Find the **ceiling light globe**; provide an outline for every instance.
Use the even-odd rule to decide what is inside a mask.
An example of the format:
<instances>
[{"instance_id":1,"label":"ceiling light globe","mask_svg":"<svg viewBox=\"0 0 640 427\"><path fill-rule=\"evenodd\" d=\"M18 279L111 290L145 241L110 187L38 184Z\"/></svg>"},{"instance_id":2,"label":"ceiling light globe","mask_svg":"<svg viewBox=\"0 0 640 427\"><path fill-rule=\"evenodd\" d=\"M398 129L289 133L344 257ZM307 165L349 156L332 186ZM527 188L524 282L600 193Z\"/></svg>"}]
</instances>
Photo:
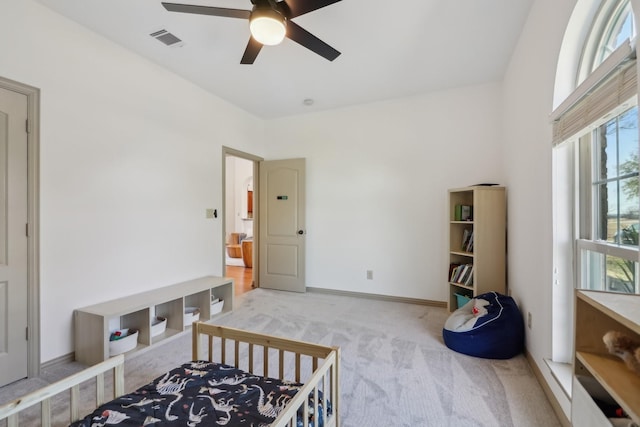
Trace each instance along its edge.
<instances>
[{"instance_id":1,"label":"ceiling light globe","mask_svg":"<svg viewBox=\"0 0 640 427\"><path fill-rule=\"evenodd\" d=\"M264 45L276 45L282 42L286 34L286 27L284 17L276 11L269 9L259 9L253 11L250 21L250 31L254 39Z\"/></svg>"}]
</instances>

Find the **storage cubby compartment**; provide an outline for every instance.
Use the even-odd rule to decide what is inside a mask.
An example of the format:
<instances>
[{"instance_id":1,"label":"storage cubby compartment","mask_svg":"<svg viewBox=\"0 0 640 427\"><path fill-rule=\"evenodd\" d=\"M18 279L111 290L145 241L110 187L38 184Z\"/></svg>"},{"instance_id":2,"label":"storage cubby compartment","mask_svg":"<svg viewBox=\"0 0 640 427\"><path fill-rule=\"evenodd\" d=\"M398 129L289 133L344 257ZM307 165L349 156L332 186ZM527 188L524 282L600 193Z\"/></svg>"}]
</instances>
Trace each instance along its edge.
<instances>
[{"instance_id":1,"label":"storage cubby compartment","mask_svg":"<svg viewBox=\"0 0 640 427\"><path fill-rule=\"evenodd\" d=\"M461 286L450 286L450 292L452 292L451 299L455 300L455 305L453 305L454 309L460 308L466 304L469 300L473 298L473 290L461 285Z\"/></svg>"},{"instance_id":2,"label":"storage cubby compartment","mask_svg":"<svg viewBox=\"0 0 640 427\"><path fill-rule=\"evenodd\" d=\"M125 352L126 356L153 348L154 344L178 337L191 327L184 327L184 307L197 307L200 312L200 321L208 321L211 317L211 295L225 299L223 312L231 311L233 307L234 287L232 278L208 276L115 299L75 310L74 314L75 354L76 360L87 365L93 365L110 357L109 337L112 331L122 329L134 329L138 331L135 347ZM152 325L157 317L166 318L166 328L156 336L152 331Z\"/></svg>"},{"instance_id":3,"label":"storage cubby compartment","mask_svg":"<svg viewBox=\"0 0 640 427\"><path fill-rule=\"evenodd\" d=\"M185 327L190 327L193 322L200 320L207 321L211 316L210 312L211 310L210 304L211 298L211 293L209 288L207 290L190 295L187 295L184 300L185 305L184 310L183 321Z\"/></svg>"},{"instance_id":4,"label":"storage cubby compartment","mask_svg":"<svg viewBox=\"0 0 640 427\"><path fill-rule=\"evenodd\" d=\"M580 375L574 377L572 393L572 422L573 426L590 427L612 426L608 417L620 417L615 413L616 409L619 405L606 391L594 377Z\"/></svg>"},{"instance_id":5,"label":"storage cubby compartment","mask_svg":"<svg viewBox=\"0 0 640 427\"><path fill-rule=\"evenodd\" d=\"M473 251L466 250L464 246L463 248L463 243L467 241L466 237L473 233L473 227L472 223L464 222L466 223L452 223L450 227L450 247L452 252L465 253L463 254L473 253Z\"/></svg>"},{"instance_id":6,"label":"storage cubby compartment","mask_svg":"<svg viewBox=\"0 0 640 427\"><path fill-rule=\"evenodd\" d=\"M473 207L474 203L474 196L473 191L466 191L463 188L462 191L457 191L455 190L450 192L449 203L450 201L450 221L460 221L456 217L456 206L469 206Z\"/></svg>"},{"instance_id":7,"label":"storage cubby compartment","mask_svg":"<svg viewBox=\"0 0 640 427\"><path fill-rule=\"evenodd\" d=\"M219 314L229 312L232 308L229 304L233 297L234 289L230 286L219 286L211 289L211 317L214 317ZM216 305L214 303L217 299L220 303Z\"/></svg>"},{"instance_id":8,"label":"storage cubby compartment","mask_svg":"<svg viewBox=\"0 0 640 427\"><path fill-rule=\"evenodd\" d=\"M149 319L150 313L149 308L148 308L120 316L121 329L133 329L138 331L137 344L132 350L139 350L150 344L150 324Z\"/></svg>"},{"instance_id":9,"label":"storage cubby compartment","mask_svg":"<svg viewBox=\"0 0 640 427\"><path fill-rule=\"evenodd\" d=\"M166 319L166 326L164 332L156 336L152 336L152 342L156 343L173 336L183 331L182 319L183 301L181 297L161 304L155 305L155 315L151 317L153 323L153 318L162 317Z\"/></svg>"}]
</instances>

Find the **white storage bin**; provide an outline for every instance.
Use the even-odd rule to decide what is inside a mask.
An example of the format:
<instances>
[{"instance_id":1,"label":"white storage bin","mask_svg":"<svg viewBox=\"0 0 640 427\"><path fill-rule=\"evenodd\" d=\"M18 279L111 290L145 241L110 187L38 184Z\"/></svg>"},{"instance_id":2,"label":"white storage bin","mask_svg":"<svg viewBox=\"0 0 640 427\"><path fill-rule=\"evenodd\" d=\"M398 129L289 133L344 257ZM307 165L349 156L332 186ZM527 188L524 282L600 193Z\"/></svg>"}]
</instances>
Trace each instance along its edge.
<instances>
[{"instance_id":1,"label":"white storage bin","mask_svg":"<svg viewBox=\"0 0 640 427\"><path fill-rule=\"evenodd\" d=\"M212 300L211 309L211 315L213 315L217 314L221 312L224 306L224 300Z\"/></svg>"},{"instance_id":2,"label":"white storage bin","mask_svg":"<svg viewBox=\"0 0 640 427\"><path fill-rule=\"evenodd\" d=\"M184 322L184 326L191 326L193 322L198 321L200 317L200 312L199 308L195 307L185 307Z\"/></svg>"},{"instance_id":3,"label":"white storage bin","mask_svg":"<svg viewBox=\"0 0 640 427\"><path fill-rule=\"evenodd\" d=\"M123 337L116 340L109 340L109 352L110 356L118 355L134 349L136 348L138 340L138 330L134 329L127 329L127 334Z\"/></svg>"},{"instance_id":4,"label":"white storage bin","mask_svg":"<svg viewBox=\"0 0 640 427\"><path fill-rule=\"evenodd\" d=\"M151 326L151 336L154 337L163 333L166 329L167 322L167 318L163 317L157 317L153 319Z\"/></svg>"}]
</instances>

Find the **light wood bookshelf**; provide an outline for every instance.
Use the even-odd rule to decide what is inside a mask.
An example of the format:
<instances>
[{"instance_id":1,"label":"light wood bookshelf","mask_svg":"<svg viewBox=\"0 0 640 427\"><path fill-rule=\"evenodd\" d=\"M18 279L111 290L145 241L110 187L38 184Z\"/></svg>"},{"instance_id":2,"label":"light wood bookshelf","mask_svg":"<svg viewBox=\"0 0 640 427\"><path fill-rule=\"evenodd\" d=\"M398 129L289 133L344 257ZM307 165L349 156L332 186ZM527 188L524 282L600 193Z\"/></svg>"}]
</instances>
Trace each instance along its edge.
<instances>
[{"instance_id":1,"label":"light wood bookshelf","mask_svg":"<svg viewBox=\"0 0 640 427\"><path fill-rule=\"evenodd\" d=\"M184 325L184 318L185 307L197 307L200 312L200 321L207 321L221 313L212 313L212 298L218 298L225 301L221 314L233 310L234 286L233 279L226 277L207 276L169 286L119 298L74 310L75 360L86 364L92 365L109 358L109 340L112 329L131 328L138 330L138 342L135 348L125 353L125 357L153 348L157 344L177 337L191 329L190 325ZM165 331L153 337L151 331L152 319L158 316L164 317L168 320Z\"/></svg>"},{"instance_id":2,"label":"light wood bookshelf","mask_svg":"<svg viewBox=\"0 0 640 427\"><path fill-rule=\"evenodd\" d=\"M449 210L449 245L448 252L449 263L448 292L449 296L448 305L449 311L454 311L458 307L456 294L472 297L491 291L506 294L506 188L501 186L474 186L448 190ZM451 281L451 266L455 264L463 265L468 264L473 265L472 283L468 284ZM468 220L461 220L456 217L456 205L472 206L472 217ZM469 252L462 247L465 231L473 233L473 249Z\"/></svg>"},{"instance_id":3,"label":"light wood bookshelf","mask_svg":"<svg viewBox=\"0 0 640 427\"><path fill-rule=\"evenodd\" d=\"M640 342L640 295L580 290L576 290L574 375L572 399L572 425L601 426L612 425L594 401L594 397L619 405L635 423L640 423L640 376L629 369L620 358L609 353L602 339L605 333L612 330L621 332Z\"/></svg>"}]
</instances>

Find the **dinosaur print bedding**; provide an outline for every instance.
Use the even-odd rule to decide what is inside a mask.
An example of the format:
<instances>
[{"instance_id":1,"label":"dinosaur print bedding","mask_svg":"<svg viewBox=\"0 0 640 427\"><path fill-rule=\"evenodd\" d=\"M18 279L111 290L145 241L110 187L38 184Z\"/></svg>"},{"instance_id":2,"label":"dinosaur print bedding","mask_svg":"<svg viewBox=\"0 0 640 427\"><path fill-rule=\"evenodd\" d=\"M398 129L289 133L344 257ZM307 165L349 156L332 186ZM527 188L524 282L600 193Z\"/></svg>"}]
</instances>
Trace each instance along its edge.
<instances>
[{"instance_id":1,"label":"dinosaur print bedding","mask_svg":"<svg viewBox=\"0 0 640 427\"><path fill-rule=\"evenodd\" d=\"M269 426L302 386L302 384L257 376L236 368L222 364L199 361L187 363L159 377L132 393L120 397L99 407L93 413L74 423L69 427L136 426L160 426L164 427L177 426L237 426L256 427ZM297 426L302 426L303 422L299 413ZM309 414L309 425L313 423L313 414ZM331 411L330 403L327 403L327 412ZM319 418L319 425L323 425L323 420ZM311 406L313 396L309 396Z\"/></svg>"}]
</instances>

